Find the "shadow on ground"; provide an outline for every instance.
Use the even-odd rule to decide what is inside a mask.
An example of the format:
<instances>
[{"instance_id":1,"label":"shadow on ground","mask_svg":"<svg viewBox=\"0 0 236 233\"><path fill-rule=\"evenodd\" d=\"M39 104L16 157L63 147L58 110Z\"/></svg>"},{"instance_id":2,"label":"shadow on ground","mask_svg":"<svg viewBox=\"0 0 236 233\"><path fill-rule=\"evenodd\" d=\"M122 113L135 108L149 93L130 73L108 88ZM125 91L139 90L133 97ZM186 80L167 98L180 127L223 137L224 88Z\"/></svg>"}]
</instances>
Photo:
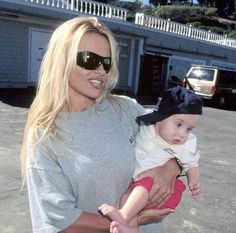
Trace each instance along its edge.
<instances>
[{"instance_id":1,"label":"shadow on ground","mask_svg":"<svg viewBox=\"0 0 236 233\"><path fill-rule=\"evenodd\" d=\"M0 89L0 101L11 106L26 108L29 108L35 96L36 91L35 87L32 87L28 88L8 88ZM126 95L132 98L135 98L141 105L148 106L153 106L155 105L157 101L150 97L140 96L136 96L132 93L126 92L122 92L115 90L112 92L115 94L122 95ZM223 108L220 108L216 106L211 106L213 105L206 101L204 101L204 106L209 107L222 109L232 111L236 111L236 106L227 106Z\"/></svg>"},{"instance_id":2,"label":"shadow on ground","mask_svg":"<svg viewBox=\"0 0 236 233\"><path fill-rule=\"evenodd\" d=\"M224 106L220 106L222 107L213 104L207 100L204 100L203 103L205 107L209 107L221 110L236 111L236 104L234 103Z\"/></svg>"},{"instance_id":3,"label":"shadow on ground","mask_svg":"<svg viewBox=\"0 0 236 233\"><path fill-rule=\"evenodd\" d=\"M0 101L6 104L16 107L29 108L34 98L36 92L35 88L20 88L22 89L14 88L3 88L5 89L0 89Z\"/></svg>"},{"instance_id":4,"label":"shadow on ground","mask_svg":"<svg viewBox=\"0 0 236 233\"><path fill-rule=\"evenodd\" d=\"M33 86L29 88L6 88L0 89L0 101L11 106L26 108L29 108L35 96L36 90ZM157 103L152 98L148 97L138 97L131 92L129 92L125 90L121 91L117 89L116 89L111 93L119 95L125 95L135 99L142 105L154 105Z\"/></svg>"}]
</instances>

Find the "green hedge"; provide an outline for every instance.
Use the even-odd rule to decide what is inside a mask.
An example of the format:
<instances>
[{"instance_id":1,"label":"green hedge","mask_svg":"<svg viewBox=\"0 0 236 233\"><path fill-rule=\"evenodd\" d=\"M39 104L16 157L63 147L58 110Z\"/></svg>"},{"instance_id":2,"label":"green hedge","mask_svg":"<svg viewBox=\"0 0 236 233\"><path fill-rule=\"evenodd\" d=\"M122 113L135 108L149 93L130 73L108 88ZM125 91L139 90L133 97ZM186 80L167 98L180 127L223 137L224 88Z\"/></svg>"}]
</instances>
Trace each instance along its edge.
<instances>
[{"instance_id":1,"label":"green hedge","mask_svg":"<svg viewBox=\"0 0 236 233\"><path fill-rule=\"evenodd\" d=\"M226 20L222 22L219 21L217 15L217 9L215 8L198 7L180 6L176 6L172 5L170 6L162 6L158 8L155 9L154 14L156 16L180 23L185 24L191 24L193 27L206 30L210 30L213 32L220 34L228 35L230 37L234 37L235 39L235 34L236 24Z\"/></svg>"}]
</instances>

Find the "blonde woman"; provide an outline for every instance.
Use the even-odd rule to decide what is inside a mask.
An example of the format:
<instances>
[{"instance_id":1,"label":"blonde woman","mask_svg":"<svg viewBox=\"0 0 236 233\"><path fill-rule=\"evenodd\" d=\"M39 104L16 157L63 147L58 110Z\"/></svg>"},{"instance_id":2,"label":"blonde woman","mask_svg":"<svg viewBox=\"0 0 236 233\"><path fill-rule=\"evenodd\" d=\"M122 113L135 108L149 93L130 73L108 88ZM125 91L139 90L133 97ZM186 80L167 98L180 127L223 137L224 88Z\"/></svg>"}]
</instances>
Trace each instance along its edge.
<instances>
[{"instance_id":1,"label":"blonde woman","mask_svg":"<svg viewBox=\"0 0 236 233\"><path fill-rule=\"evenodd\" d=\"M119 208L119 200L122 194L127 188L131 180L134 166L134 155L133 138L139 127L135 122L136 116L144 113L144 109L135 101L127 97L114 96L109 93L116 85L118 77L117 63L118 59L117 45L112 33L95 18L74 18L64 23L55 30L49 43L48 48L41 65L39 82L36 96L29 110L21 156L23 177L27 184L33 232L42 233L52 233L56 232L71 233L96 233L109 232L110 221L97 213L97 208L103 203L109 203ZM173 182L179 170L174 160L155 170L157 180L150 195L151 201L157 203L169 196L172 190ZM171 212L170 208L161 211L145 210L139 214L139 225L150 223L152 224L140 226L140 232L156 233L162 231L162 226L158 222Z\"/></svg>"}]
</instances>

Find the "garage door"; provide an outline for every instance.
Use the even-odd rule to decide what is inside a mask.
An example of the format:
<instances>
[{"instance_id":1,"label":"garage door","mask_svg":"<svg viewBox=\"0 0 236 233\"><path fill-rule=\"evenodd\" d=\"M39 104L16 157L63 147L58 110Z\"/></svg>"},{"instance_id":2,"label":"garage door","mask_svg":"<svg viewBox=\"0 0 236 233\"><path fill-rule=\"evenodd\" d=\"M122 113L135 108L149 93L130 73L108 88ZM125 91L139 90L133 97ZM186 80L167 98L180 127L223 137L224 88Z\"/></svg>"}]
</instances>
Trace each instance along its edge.
<instances>
[{"instance_id":1,"label":"garage door","mask_svg":"<svg viewBox=\"0 0 236 233\"><path fill-rule=\"evenodd\" d=\"M31 28L29 34L30 32L30 47L29 54L29 82L32 84L36 84L38 80L38 74L42 59L46 50L48 43L52 33L51 31L48 31L40 29Z\"/></svg>"}]
</instances>

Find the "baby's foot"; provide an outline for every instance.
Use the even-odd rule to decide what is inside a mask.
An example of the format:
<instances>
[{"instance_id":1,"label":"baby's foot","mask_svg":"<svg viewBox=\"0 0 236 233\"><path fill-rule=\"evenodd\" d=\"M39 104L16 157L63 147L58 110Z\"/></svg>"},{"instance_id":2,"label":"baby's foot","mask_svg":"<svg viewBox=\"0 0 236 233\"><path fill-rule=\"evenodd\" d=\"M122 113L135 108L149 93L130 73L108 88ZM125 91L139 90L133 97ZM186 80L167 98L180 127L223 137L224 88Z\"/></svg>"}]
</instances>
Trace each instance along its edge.
<instances>
[{"instance_id":1,"label":"baby's foot","mask_svg":"<svg viewBox=\"0 0 236 233\"><path fill-rule=\"evenodd\" d=\"M110 225L110 233L139 233L139 232L138 228L132 228L128 226L120 224L119 222L113 221Z\"/></svg>"},{"instance_id":2,"label":"baby's foot","mask_svg":"<svg viewBox=\"0 0 236 233\"><path fill-rule=\"evenodd\" d=\"M103 215L108 217L110 220L119 222L120 223L123 225L127 226L128 224L126 220L125 220L121 214L121 212L119 210L112 206L107 204L103 204L103 205L99 207L98 211L103 214Z\"/></svg>"}]
</instances>

